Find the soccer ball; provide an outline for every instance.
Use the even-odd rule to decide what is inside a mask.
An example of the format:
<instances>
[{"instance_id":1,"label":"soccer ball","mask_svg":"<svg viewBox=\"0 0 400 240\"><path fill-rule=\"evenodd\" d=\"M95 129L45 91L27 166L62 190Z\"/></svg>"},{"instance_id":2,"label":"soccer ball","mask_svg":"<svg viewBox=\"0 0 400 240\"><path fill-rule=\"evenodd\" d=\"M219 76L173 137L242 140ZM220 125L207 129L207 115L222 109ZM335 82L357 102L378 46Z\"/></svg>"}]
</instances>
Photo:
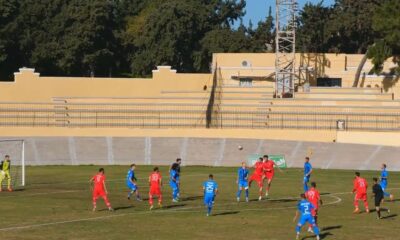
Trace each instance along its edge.
<instances>
[{"instance_id":1,"label":"soccer ball","mask_svg":"<svg viewBox=\"0 0 400 240\"><path fill-rule=\"evenodd\" d=\"M244 149L243 148L240 144L238 147L238 151L239 149L240 151Z\"/></svg>"}]
</instances>

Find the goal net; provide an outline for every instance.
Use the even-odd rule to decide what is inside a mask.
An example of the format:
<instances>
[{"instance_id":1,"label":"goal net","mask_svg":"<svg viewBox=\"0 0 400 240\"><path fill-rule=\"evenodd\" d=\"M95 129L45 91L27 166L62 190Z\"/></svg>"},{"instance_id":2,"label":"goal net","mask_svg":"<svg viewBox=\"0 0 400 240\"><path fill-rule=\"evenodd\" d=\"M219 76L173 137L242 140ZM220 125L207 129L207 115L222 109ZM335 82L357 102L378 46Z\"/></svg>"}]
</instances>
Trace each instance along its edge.
<instances>
[{"instance_id":1,"label":"goal net","mask_svg":"<svg viewBox=\"0 0 400 240\"><path fill-rule=\"evenodd\" d=\"M0 140L0 161L4 161L6 155L10 156L10 167L9 172L11 179L11 186L14 190L25 186L25 158L24 149L25 145L23 140ZM3 178L2 185L3 189L6 189L8 184L8 179L6 175L5 177L3 171Z\"/></svg>"}]
</instances>

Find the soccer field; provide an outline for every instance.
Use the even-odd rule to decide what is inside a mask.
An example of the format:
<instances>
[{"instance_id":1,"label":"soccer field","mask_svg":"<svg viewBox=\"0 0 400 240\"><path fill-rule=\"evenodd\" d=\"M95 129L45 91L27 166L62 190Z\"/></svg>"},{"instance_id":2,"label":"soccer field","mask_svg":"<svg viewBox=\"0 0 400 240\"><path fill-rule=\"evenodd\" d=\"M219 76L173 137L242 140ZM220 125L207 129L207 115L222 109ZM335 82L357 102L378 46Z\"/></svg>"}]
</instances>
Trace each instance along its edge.
<instances>
[{"instance_id":1,"label":"soccer field","mask_svg":"<svg viewBox=\"0 0 400 240\"><path fill-rule=\"evenodd\" d=\"M125 176L129 166L105 166L110 201L116 212L108 212L102 199L98 199L98 212L91 212L91 194L88 179L97 172L99 166L38 166L27 168L27 187L20 191L0 193L0 239L168 239L295 239L295 224L293 220L298 196L302 191L302 169L289 169L281 173L277 172L270 193L270 200L257 201L257 190L254 184L250 191L251 202L236 202L237 185L235 183L237 168L217 167L183 167L181 180L182 184L181 197L182 201L178 203L171 203L171 190L167 182L168 174L167 167L161 167L161 173L164 178L163 194L164 198L164 205L162 209L148 210L148 201L139 202L126 199L128 190L125 185ZM316 169L311 180L316 181L324 202L319 215L319 225L322 231L321 239L400 239L398 228L400 222L397 215L400 210L399 201L385 202L382 207L390 207L391 214L383 213L384 219L377 221L375 212L352 215L353 207L352 183L354 171ZM219 185L219 190L212 216L207 218L202 202L202 182L206 180L211 172ZM138 178L141 195L146 199L148 190L147 178L151 170L150 166L138 166L135 172ZM395 198L399 195L400 184L399 179L400 173L390 172L389 187ZM380 172L361 172L372 186L372 176L378 176ZM301 239L311 239L314 235L306 233L306 227L302 228ZM370 208L373 209L373 199L369 198Z\"/></svg>"}]
</instances>

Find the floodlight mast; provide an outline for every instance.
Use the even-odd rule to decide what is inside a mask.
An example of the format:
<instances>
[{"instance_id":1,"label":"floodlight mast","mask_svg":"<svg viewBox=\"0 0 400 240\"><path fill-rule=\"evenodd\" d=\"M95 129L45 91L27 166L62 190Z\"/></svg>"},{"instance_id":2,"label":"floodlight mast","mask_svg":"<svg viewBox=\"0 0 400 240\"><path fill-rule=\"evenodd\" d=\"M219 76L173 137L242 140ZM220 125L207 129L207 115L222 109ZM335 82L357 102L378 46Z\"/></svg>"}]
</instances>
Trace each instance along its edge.
<instances>
[{"instance_id":1,"label":"floodlight mast","mask_svg":"<svg viewBox=\"0 0 400 240\"><path fill-rule=\"evenodd\" d=\"M290 98L294 97L295 61L295 42L296 38L295 34L296 26L296 20L297 0L276 0L276 45L275 74L276 78L275 87L275 96L278 98L288 97Z\"/></svg>"}]
</instances>

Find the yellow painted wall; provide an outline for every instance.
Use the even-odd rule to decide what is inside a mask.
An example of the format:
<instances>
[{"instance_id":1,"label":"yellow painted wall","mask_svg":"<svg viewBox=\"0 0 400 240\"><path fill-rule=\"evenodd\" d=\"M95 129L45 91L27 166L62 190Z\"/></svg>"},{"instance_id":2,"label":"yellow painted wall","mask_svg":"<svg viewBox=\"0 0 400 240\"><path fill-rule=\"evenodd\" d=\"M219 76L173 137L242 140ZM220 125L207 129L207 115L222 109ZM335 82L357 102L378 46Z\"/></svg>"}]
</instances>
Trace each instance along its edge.
<instances>
[{"instance_id":1,"label":"yellow painted wall","mask_svg":"<svg viewBox=\"0 0 400 240\"><path fill-rule=\"evenodd\" d=\"M296 56L296 68L301 68L312 67L316 77L335 77L342 78L342 87L352 87L356 71L359 64L364 55L360 54L310 54L298 53ZM275 53L217 53L213 55L213 65L222 68L222 75L225 80L233 83L235 82L230 80L232 76L268 76L274 73L275 61ZM387 92L392 92L399 91L400 85L399 80L387 80L382 76L368 75L373 65L369 59L364 66L362 73L367 76L360 79L359 87L384 87ZM391 58L385 62L383 71L388 73L395 65ZM249 67L242 67L242 61L246 61L250 64ZM305 71L296 73L302 78ZM310 82L315 84L315 80ZM396 89L391 89L393 85ZM395 84L390 84L392 82Z\"/></svg>"},{"instance_id":2,"label":"yellow painted wall","mask_svg":"<svg viewBox=\"0 0 400 240\"><path fill-rule=\"evenodd\" d=\"M177 73L169 67L163 66L154 71L152 78L92 78L70 77L42 77L32 69L20 69L20 72L16 73L14 82L0 82L0 102L52 102L56 97L67 98L103 98L107 99L114 98L156 98L148 101L158 102L163 101L163 92L174 91L197 91L197 96L207 98L210 93L206 91L202 92L203 86L207 85L209 91L212 84L212 74L185 74ZM266 86L272 86L274 79L275 54L271 53L215 53L213 57L213 67L218 66L225 85L239 85L238 80L233 80L231 76L271 76L269 81L255 81L253 85ZM328 54L300 54L296 55L297 67L311 67L315 70L310 79L312 80L318 77L339 77L343 79L343 87L352 87L357 66L364 55ZM386 93L395 93L395 99L400 99L400 79L388 79L382 76L365 75L360 81L360 87L383 87ZM394 65L390 59L385 64L384 71L388 71ZM369 60L362 71L368 73L372 66ZM181 93L182 98L194 96L191 92L186 95ZM242 67L242 61L248 61L249 67ZM301 77L305 72L299 72Z\"/></svg>"},{"instance_id":3,"label":"yellow painted wall","mask_svg":"<svg viewBox=\"0 0 400 240\"><path fill-rule=\"evenodd\" d=\"M335 131L290 130L268 129L269 130L246 129L138 129L94 128L47 128L34 127L30 128L0 128L0 137L66 137L70 136L97 137L104 137L108 136L119 137L177 137L212 138L253 139L261 139L280 140L313 142L331 142L374 145L391 146L400 147L400 133L396 132L357 132Z\"/></svg>"},{"instance_id":4,"label":"yellow painted wall","mask_svg":"<svg viewBox=\"0 0 400 240\"><path fill-rule=\"evenodd\" d=\"M339 131L337 134L337 142L342 143L348 143L365 144L374 145L389 146L393 146L400 147L400 133L398 132L349 132Z\"/></svg>"},{"instance_id":5,"label":"yellow painted wall","mask_svg":"<svg viewBox=\"0 0 400 240\"><path fill-rule=\"evenodd\" d=\"M0 82L0 101L7 102L13 101L24 102L50 102L55 98L59 97L68 98L129 98L152 97L159 97L162 90L202 90L204 85L212 83L212 74L179 74L167 67L161 67L153 73L153 78L98 78L64 77L40 77L38 73L34 73L34 69L20 69L20 72L15 74L15 82Z\"/></svg>"}]
</instances>

